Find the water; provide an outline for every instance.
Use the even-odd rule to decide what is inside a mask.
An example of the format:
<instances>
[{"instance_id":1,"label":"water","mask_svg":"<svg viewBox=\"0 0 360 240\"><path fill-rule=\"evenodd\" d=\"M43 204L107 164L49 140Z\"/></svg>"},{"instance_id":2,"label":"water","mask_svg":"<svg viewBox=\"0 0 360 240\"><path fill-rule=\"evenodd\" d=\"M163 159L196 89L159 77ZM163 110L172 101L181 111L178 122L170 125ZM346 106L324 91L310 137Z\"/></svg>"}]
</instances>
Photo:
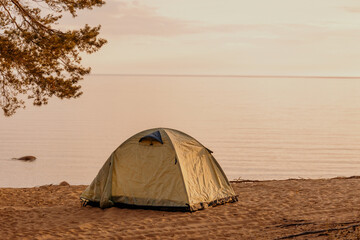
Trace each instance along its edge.
<instances>
[{"instance_id":1,"label":"water","mask_svg":"<svg viewBox=\"0 0 360 240\"><path fill-rule=\"evenodd\" d=\"M101 166L114 149L130 136L145 129L157 127L168 127L183 131L194 137L214 152L215 156L230 180L235 178L254 179L318 178L342 176L360 175L360 81L356 79L314 78L255 78L235 77L105 76L87 76L83 84L84 96L75 100L51 100L48 106L38 108L30 105L10 118L0 117L0 187L27 187L61 182L65 180L72 184L89 184L96 175ZM33 162L25 162L10 160L24 155L35 155L38 159Z\"/></svg>"}]
</instances>

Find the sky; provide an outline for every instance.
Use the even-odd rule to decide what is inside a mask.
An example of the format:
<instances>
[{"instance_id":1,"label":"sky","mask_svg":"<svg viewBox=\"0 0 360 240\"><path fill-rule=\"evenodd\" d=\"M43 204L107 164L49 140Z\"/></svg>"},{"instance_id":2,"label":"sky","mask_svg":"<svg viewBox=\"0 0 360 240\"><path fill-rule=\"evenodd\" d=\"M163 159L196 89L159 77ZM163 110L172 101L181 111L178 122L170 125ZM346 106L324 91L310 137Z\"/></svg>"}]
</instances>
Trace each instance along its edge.
<instances>
[{"instance_id":1,"label":"sky","mask_svg":"<svg viewBox=\"0 0 360 240\"><path fill-rule=\"evenodd\" d=\"M360 76L360 1L354 0L229 0L222 1L207 0L108 0L103 7L80 12L77 18L66 16L61 23L61 27L72 28L86 24L94 25L102 24L101 36L109 42L97 53L83 56L83 65L92 67L92 74L154 74L259 75L322 76Z\"/></svg>"}]
</instances>

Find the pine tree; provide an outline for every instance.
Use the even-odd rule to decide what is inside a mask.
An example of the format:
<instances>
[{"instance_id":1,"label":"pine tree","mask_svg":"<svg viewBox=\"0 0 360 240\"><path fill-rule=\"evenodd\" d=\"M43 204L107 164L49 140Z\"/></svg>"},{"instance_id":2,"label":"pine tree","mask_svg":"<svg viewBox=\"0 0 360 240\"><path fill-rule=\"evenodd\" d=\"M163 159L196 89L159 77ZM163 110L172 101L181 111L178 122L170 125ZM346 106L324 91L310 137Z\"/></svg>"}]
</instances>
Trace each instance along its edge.
<instances>
[{"instance_id":1,"label":"pine tree","mask_svg":"<svg viewBox=\"0 0 360 240\"><path fill-rule=\"evenodd\" d=\"M6 117L14 114L18 108L25 107L24 96L33 99L33 104L39 106L47 104L49 98L55 96L61 99L78 98L82 93L78 83L86 74L90 73L90 68L82 67L80 52L91 53L99 50L107 41L98 37L100 26L92 27L86 25L80 29L72 30L59 30L54 27L65 12L69 12L75 19L78 10L102 6L105 2L101 0L0 0L0 105Z\"/></svg>"}]
</instances>

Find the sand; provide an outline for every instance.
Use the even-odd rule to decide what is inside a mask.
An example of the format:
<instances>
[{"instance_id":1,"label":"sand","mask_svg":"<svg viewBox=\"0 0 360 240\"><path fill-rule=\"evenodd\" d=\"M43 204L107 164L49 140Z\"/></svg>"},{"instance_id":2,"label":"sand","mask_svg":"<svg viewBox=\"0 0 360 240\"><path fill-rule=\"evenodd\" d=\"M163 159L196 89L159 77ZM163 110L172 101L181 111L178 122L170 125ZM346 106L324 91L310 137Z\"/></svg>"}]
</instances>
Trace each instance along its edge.
<instances>
[{"instance_id":1,"label":"sand","mask_svg":"<svg viewBox=\"0 0 360 240\"><path fill-rule=\"evenodd\" d=\"M184 212L169 212L152 210L111 208L103 210L92 206L81 207L79 196L86 186L53 185L30 188L0 188L0 239L360 239L360 177L345 178L310 180L296 180L245 182L232 183L240 201L236 203L230 203L192 213Z\"/></svg>"}]
</instances>

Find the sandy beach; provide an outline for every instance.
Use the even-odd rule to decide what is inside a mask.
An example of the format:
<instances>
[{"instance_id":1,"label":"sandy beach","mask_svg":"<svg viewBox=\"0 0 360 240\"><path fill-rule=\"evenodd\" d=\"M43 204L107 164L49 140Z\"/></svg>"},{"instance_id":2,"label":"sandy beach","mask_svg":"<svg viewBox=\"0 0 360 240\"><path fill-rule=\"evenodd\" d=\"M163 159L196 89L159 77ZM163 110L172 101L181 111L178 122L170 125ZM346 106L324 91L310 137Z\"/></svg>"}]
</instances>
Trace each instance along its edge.
<instances>
[{"instance_id":1,"label":"sandy beach","mask_svg":"<svg viewBox=\"0 0 360 240\"><path fill-rule=\"evenodd\" d=\"M191 213L187 212L169 212L152 210L111 208L103 210L92 206L83 207L80 205L79 196L86 186L72 186L65 184L44 186L29 188L0 188L0 239L175 239L360 239L360 177L349 178L321 179L316 180L304 179L265 181L247 181L233 182L232 186L239 197L239 202L222 205Z\"/></svg>"}]
</instances>

